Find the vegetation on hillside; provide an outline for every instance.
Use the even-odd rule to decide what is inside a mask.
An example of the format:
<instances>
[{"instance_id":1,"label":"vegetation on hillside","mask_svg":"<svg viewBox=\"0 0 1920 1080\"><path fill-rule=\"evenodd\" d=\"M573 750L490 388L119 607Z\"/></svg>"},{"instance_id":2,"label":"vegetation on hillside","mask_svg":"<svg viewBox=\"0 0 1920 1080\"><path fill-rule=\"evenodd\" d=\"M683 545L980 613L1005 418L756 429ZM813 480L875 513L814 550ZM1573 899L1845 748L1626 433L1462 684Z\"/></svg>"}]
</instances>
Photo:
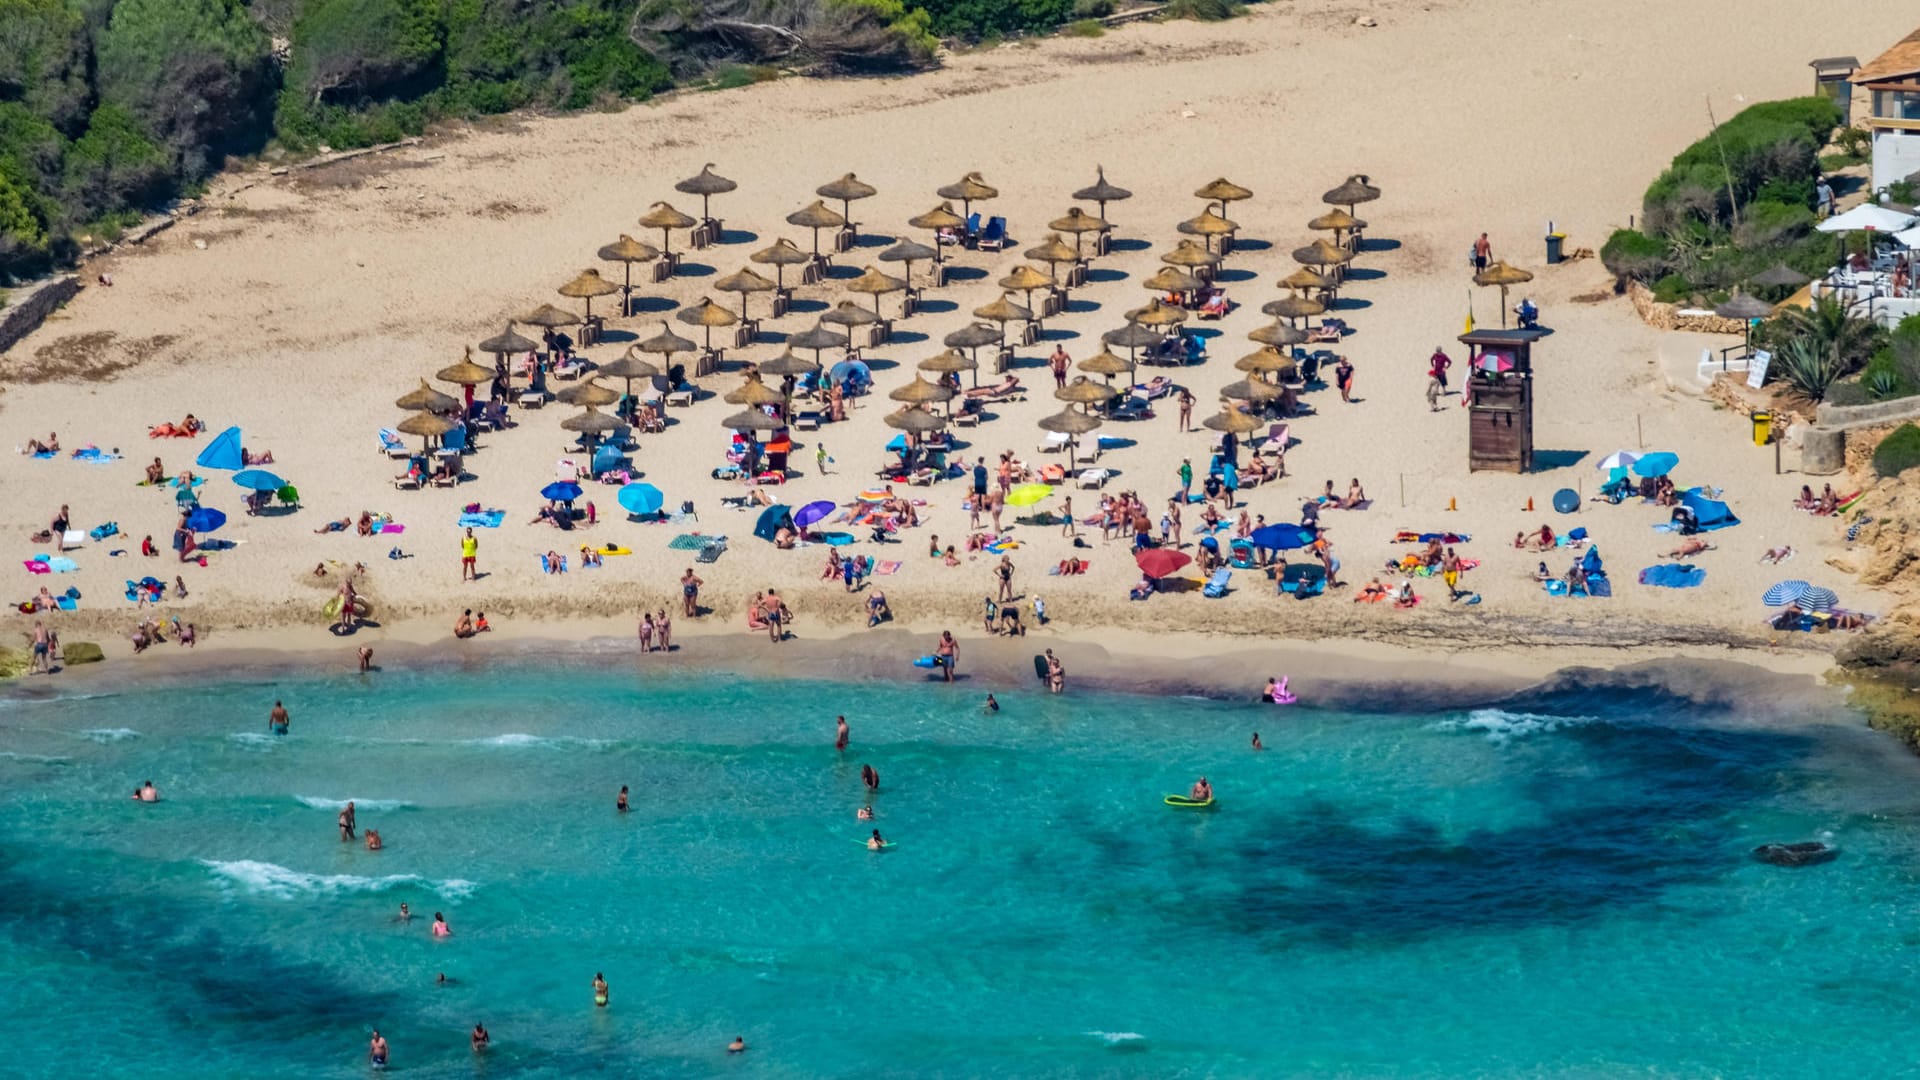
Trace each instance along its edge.
<instances>
[{"instance_id":1,"label":"vegetation on hillside","mask_svg":"<svg viewBox=\"0 0 1920 1080\"><path fill-rule=\"evenodd\" d=\"M1760 103L1746 108L1682 151L1645 191L1639 228L1617 230L1601 249L1600 258L1619 278L1638 280L1652 287L1660 300L1677 301L1698 293L1710 298L1723 296L1756 274L1780 262L1811 275L1831 264L1835 249L1832 238L1813 232L1815 184L1820 170L1818 154L1841 121L1837 108L1825 96Z\"/></svg>"}]
</instances>

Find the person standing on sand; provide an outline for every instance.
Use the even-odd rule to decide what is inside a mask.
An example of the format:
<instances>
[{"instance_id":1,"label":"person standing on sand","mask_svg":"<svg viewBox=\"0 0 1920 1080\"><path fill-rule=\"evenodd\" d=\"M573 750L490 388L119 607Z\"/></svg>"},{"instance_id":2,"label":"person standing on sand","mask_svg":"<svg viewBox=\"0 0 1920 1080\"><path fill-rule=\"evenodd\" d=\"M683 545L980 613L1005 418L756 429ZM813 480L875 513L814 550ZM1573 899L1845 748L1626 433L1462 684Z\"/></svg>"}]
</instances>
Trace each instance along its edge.
<instances>
[{"instance_id":1,"label":"person standing on sand","mask_svg":"<svg viewBox=\"0 0 1920 1080\"><path fill-rule=\"evenodd\" d=\"M1193 475L1193 469L1189 458L1184 458L1178 470L1178 474L1180 481L1180 501L1185 502L1189 500Z\"/></svg>"},{"instance_id":2,"label":"person standing on sand","mask_svg":"<svg viewBox=\"0 0 1920 1080\"><path fill-rule=\"evenodd\" d=\"M1067 376L1071 358L1062 345L1058 345L1049 359L1049 363L1056 382L1056 388L1065 388L1067 381Z\"/></svg>"},{"instance_id":3,"label":"person standing on sand","mask_svg":"<svg viewBox=\"0 0 1920 1080\"><path fill-rule=\"evenodd\" d=\"M692 568L688 566L680 581L682 589L683 603L683 609L686 617L692 618L697 616L697 604L700 587L704 584L703 580L697 576Z\"/></svg>"},{"instance_id":4,"label":"person standing on sand","mask_svg":"<svg viewBox=\"0 0 1920 1080\"><path fill-rule=\"evenodd\" d=\"M1074 517L1071 496L1066 496L1063 501L1062 514L1063 522L1062 537L1073 537L1077 535L1077 529Z\"/></svg>"},{"instance_id":5,"label":"person standing on sand","mask_svg":"<svg viewBox=\"0 0 1920 1080\"><path fill-rule=\"evenodd\" d=\"M943 631L940 639L936 646L936 658L943 672L945 681L949 683L954 682L958 656L958 646L950 631Z\"/></svg>"},{"instance_id":6,"label":"person standing on sand","mask_svg":"<svg viewBox=\"0 0 1920 1080\"><path fill-rule=\"evenodd\" d=\"M370 673L371 663L373 651L370 647L362 646L358 649L358 669L360 673Z\"/></svg>"},{"instance_id":7,"label":"person standing on sand","mask_svg":"<svg viewBox=\"0 0 1920 1080\"><path fill-rule=\"evenodd\" d=\"M658 636L659 651L666 652L671 652L671 622L665 609L661 609L656 612L655 618L656 632Z\"/></svg>"},{"instance_id":8,"label":"person standing on sand","mask_svg":"<svg viewBox=\"0 0 1920 1080\"><path fill-rule=\"evenodd\" d=\"M1341 355L1335 367L1336 384L1341 393L1342 401L1346 403L1352 403L1351 394L1353 384L1354 368L1346 356Z\"/></svg>"},{"instance_id":9,"label":"person standing on sand","mask_svg":"<svg viewBox=\"0 0 1920 1080\"><path fill-rule=\"evenodd\" d=\"M1047 648L1044 653L1047 670L1047 680L1049 692L1055 694L1061 694L1064 689L1064 667L1051 648Z\"/></svg>"},{"instance_id":10,"label":"person standing on sand","mask_svg":"<svg viewBox=\"0 0 1920 1080\"><path fill-rule=\"evenodd\" d=\"M1443 392L1448 388L1448 377L1447 373L1452 363L1451 359L1441 347L1437 346L1430 358L1430 368L1429 375L1438 381Z\"/></svg>"},{"instance_id":11,"label":"person standing on sand","mask_svg":"<svg viewBox=\"0 0 1920 1080\"><path fill-rule=\"evenodd\" d=\"M1004 603L1013 601L1013 588L1012 583L1014 568L1009 556L1003 554L995 571L998 583L998 600Z\"/></svg>"},{"instance_id":12,"label":"person standing on sand","mask_svg":"<svg viewBox=\"0 0 1920 1080\"><path fill-rule=\"evenodd\" d=\"M1472 260L1476 274L1486 270L1492 258L1490 241L1487 233L1483 232L1474 243L1472 249Z\"/></svg>"},{"instance_id":13,"label":"person standing on sand","mask_svg":"<svg viewBox=\"0 0 1920 1080\"><path fill-rule=\"evenodd\" d=\"M1181 387L1179 391L1178 402L1179 409L1178 430L1183 433L1193 430L1191 419L1194 397L1187 388Z\"/></svg>"},{"instance_id":14,"label":"person standing on sand","mask_svg":"<svg viewBox=\"0 0 1920 1080\"><path fill-rule=\"evenodd\" d=\"M844 715L839 715L836 721L836 729L835 750L842 751L847 749L850 739L850 731L849 726Z\"/></svg>"},{"instance_id":15,"label":"person standing on sand","mask_svg":"<svg viewBox=\"0 0 1920 1080\"><path fill-rule=\"evenodd\" d=\"M478 542L472 527L467 527L461 545L462 582L472 580L477 581L477 556Z\"/></svg>"}]
</instances>

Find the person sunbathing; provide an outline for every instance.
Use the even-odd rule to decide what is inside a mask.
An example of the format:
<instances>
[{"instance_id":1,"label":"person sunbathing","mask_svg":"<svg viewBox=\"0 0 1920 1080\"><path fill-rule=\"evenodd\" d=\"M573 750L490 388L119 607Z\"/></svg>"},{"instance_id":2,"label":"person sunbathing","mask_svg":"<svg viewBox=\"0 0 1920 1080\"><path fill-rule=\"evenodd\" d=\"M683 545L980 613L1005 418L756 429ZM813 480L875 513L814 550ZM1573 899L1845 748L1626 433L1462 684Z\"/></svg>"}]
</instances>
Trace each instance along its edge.
<instances>
[{"instance_id":1,"label":"person sunbathing","mask_svg":"<svg viewBox=\"0 0 1920 1080\"><path fill-rule=\"evenodd\" d=\"M1804 612L1797 604L1790 603L1778 616L1774 617L1770 624L1773 629L1780 630L1790 630L1797 629Z\"/></svg>"},{"instance_id":2,"label":"person sunbathing","mask_svg":"<svg viewBox=\"0 0 1920 1080\"><path fill-rule=\"evenodd\" d=\"M967 551L972 552L984 550L999 539L996 535L977 532L969 535L967 542Z\"/></svg>"},{"instance_id":3,"label":"person sunbathing","mask_svg":"<svg viewBox=\"0 0 1920 1080\"><path fill-rule=\"evenodd\" d=\"M51 431L46 441L42 443L29 442L30 452L41 453L57 453L61 450L57 434Z\"/></svg>"},{"instance_id":4,"label":"person sunbathing","mask_svg":"<svg viewBox=\"0 0 1920 1080\"><path fill-rule=\"evenodd\" d=\"M1388 597L1390 590L1375 576L1355 595L1354 602L1380 602Z\"/></svg>"},{"instance_id":5,"label":"person sunbathing","mask_svg":"<svg viewBox=\"0 0 1920 1080\"><path fill-rule=\"evenodd\" d=\"M1414 593L1411 580L1402 581L1394 597L1394 606L1399 609L1406 609L1415 606L1420 598Z\"/></svg>"},{"instance_id":6,"label":"person sunbathing","mask_svg":"<svg viewBox=\"0 0 1920 1080\"><path fill-rule=\"evenodd\" d=\"M949 544L946 549L944 556L944 562L949 567L958 567L961 563L960 559L957 557L954 545Z\"/></svg>"},{"instance_id":7,"label":"person sunbathing","mask_svg":"<svg viewBox=\"0 0 1920 1080\"><path fill-rule=\"evenodd\" d=\"M1546 563L1543 561L1539 563L1534 576L1535 580L1542 583L1553 580L1553 576Z\"/></svg>"},{"instance_id":8,"label":"person sunbathing","mask_svg":"<svg viewBox=\"0 0 1920 1080\"><path fill-rule=\"evenodd\" d=\"M1058 572L1060 576L1073 576L1083 574L1087 565L1085 561L1075 557L1069 557L1058 564Z\"/></svg>"},{"instance_id":9,"label":"person sunbathing","mask_svg":"<svg viewBox=\"0 0 1920 1080\"><path fill-rule=\"evenodd\" d=\"M188 413L178 428L189 436L196 435L204 429L204 425L197 418L194 414Z\"/></svg>"},{"instance_id":10,"label":"person sunbathing","mask_svg":"<svg viewBox=\"0 0 1920 1080\"><path fill-rule=\"evenodd\" d=\"M773 541L777 549L784 550L794 549L797 541L797 534L791 529L783 527L776 531Z\"/></svg>"},{"instance_id":11,"label":"person sunbathing","mask_svg":"<svg viewBox=\"0 0 1920 1080\"><path fill-rule=\"evenodd\" d=\"M551 550L542 557L543 569L545 573L550 574L567 573L565 558L555 551Z\"/></svg>"},{"instance_id":12,"label":"person sunbathing","mask_svg":"<svg viewBox=\"0 0 1920 1080\"><path fill-rule=\"evenodd\" d=\"M1839 498L1829 484L1823 486L1823 490L1814 513L1820 516L1829 516L1838 512Z\"/></svg>"},{"instance_id":13,"label":"person sunbathing","mask_svg":"<svg viewBox=\"0 0 1920 1080\"><path fill-rule=\"evenodd\" d=\"M1695 537L1691 537L1681 542L1675 549L1665 554L1666 558L1682 558L1698 554L1705 551L1714 550L1714 545Z\"/></svg>"},{"instance_id":14,"label":"person sunbathing","mask_svg":"<svg viewBox=\"0 0 1920 1080\"><path fill-rule=\"evenodd\" d=\"M146 484L151 485L158 485L164 483L166 479L166 474L160 457L155 457L150 465L145 468Z\"/></svg>"},{"instance_id":15,"label":"person sunbathing","mask_svg":"<svg viewBox=\"0 0 1920 1080\"><path fill-rule=\"evenodd\" d=\"M1350 482L1349 492L1341 506L1345 509L1360 509L1368 500L1363 488L1357 478L1353 478Z\"/></svg>"},{"instance_id":16,"label":"person sunbathing","mask_svg":"<svg viewBox=\"0 0 1920 1080\"><path fill-rule=\"evenodd\" d=\"M1153 593L1155 588L1153 579L1144 575L1129 592L1129 600L1147 600Z\"/></svg>"},{"instance_id":17,"label":"person sunbathing","mask_svg":"<svg viewBox=\"0 0 1920 1080\"><path fill-rule=\"evenodd\" d=\"M243 464L251 466L269 464L274 463L273 453L269 450L256 455L243 446L242 450Z\"/></svg>"},{"instance_id":18,"label":"person sunbathing","mask_svg":"<svg viewBox=\"0 0 1920 1080\"><path fill-rule=\"evenodd\" d=\"M1814 511L1820 503L1808 485L1803 485L1798 498L1793 503L1794 508L1806 511Z\"/></svg>"},{"instance_id":19,"label":"person sunbathing","mask_svg":"<svg viewBox=\"0 0 1920 1080\"><path fill-rule=\"evenodd\" d=\"M1529 534L1524 534L1524 543L1519 546L1533 547L1538 550L1546 550L1553 549L1556 545L1557 536L1549 524L1543 524L1536 532Z\"/></svg>"},{"instance_id":20,"label":"person sunbathing","mask_svg":"<svg viewBox=\"0 0 1920 1080\"><path fill-rule=\"evenodd\" d=\"M1273 477L1273 471L1259 456L1255 455L1249 461L1245 468L1241 470L1242 479L1260 482Z\"/></svg>"},{"instance_id":21,"label":"person sunbathing","mask_svg":"<svg viewBox=\"0 0 1920 1080\"><path fill-rule=\"evenodd\" d=\"M830 548L828 552L822 575L822 580L828 580L842 576L842 561L836 552Z\"/></svg>"},{"instance_id":22,"label":"person sunbathing","mask_svg":"<svg viewBox=\"0 0 1920 1080\"><path fill-rule=\"evenodd\" d=\"M774 505L774 501L764 488L756 486L750 489L746 497L748 504L763 507L770 507Z\"/></svg>"},{"instance_id":23,"label":"person sunbathing","mask_svg":"<svg viewBox=\"0 0 1920 1080\"><path fill-rule=\"evenodd\" d=\"M1796 551L1791 545L1770 548L1761 556L1760 561L1773 565L1777 565L1794 557Z\"/></svg>"},{"instance_id":24,"label":"person sunbathing","mask_svg":"<svg viewBox=\"0 0 1920 1080\"><path fill-rule=\"evenodd\" d=\"M352 518L343 518L325 523L320 527L312 531L316 534L327 534L335 532L342 532L353 526ZM364 529L360 535L366 535Z\"/></svg>"},{"instance_id":25,"label":"person sunbathing","mask_svg":"<svg viewBox=\"0 0 1920 1080\"><path fill-rule=\"evenodd\" d=\"M764 593L756 592L749 604L747 611L746 624L749 630L762 630L767 628L767 622L764 612L765 599Z\"/></svg>"},{"instance_id":26,"label":"person sunbathing","mask_svg":"<svg viewBox=\"0 0 1920 1080\"><path fill-rule=\"evenodd\" d=\"M581 563L582 567L597 567L603 565L603 557L589 545L582 545L580 549Z\"/></svg>"}]
</instances>

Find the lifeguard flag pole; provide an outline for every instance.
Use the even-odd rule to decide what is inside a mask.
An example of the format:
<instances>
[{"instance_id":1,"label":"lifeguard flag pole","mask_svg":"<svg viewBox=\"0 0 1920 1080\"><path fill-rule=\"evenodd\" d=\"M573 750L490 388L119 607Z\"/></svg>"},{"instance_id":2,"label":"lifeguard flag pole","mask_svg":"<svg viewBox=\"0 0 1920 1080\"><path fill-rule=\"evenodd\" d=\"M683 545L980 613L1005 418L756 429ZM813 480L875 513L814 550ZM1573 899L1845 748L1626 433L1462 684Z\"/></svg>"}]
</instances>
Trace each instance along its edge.
<instances>
[{"instance_id":1,"label":"lifeguard flag pole","mask_svg":"<svg viewBox=\"0 0 1920 1080\"><path fill-rule=\"evenodd\" d=\"M1470 288L1468 291L1468 311L1465 321L1465 326L1464 333L1471 334L1474 329L1474 318L1472 310L1472 292Z\"/></svg>"}]
</instances>

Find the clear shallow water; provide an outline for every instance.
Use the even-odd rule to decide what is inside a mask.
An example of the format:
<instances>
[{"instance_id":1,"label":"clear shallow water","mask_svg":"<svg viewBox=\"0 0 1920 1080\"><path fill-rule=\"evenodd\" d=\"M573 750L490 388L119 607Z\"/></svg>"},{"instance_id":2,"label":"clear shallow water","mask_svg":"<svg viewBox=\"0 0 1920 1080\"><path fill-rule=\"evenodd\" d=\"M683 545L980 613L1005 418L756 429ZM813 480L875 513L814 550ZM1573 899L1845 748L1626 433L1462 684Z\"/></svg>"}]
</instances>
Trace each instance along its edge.
<instances>
[{"instance_id":1,"label":"clear shallow water","mask_svg":"<svg viewBox=\"0 0 1920 1080\"><path fill-rule=\"evenodd\" d=\"M367 1028L384 1030L399 1073L421 1076L1870 1076L1907 1075L1917 950L1916 764L1889 740L1840 724L1780 730L1651 691L1535 695L1497 710L1387 716L1241 706L1167 697L1001 695L1003 713L981 714L978 689L527 669L207 685L44 701L0 700L0 1045L62 1049L6 1068L12 1075L103 1075L134 1063L154 1076L363 1076ZM1756 843L1825 835L1844 848L1837 863L1788 871L1751 860ZM900 847L880 856L859 847L860 763L880 769L879 825ZM335 807L349 797L389 846L377 854L336 840ZM1159 800L1205 772L1221 797L1215 813L1173 811ZM496 1048L477 1068L464 1038L476 1018L493 1030ZM295 713L292 736L267 737L265 711L280 696ZM150 776L167 801L139 807L126 794ZM854 724L850 752L830 749L835 712ZM591 1007L594 972L612 983L612 1008ZM434 909L450 917L452 940L428 938ZM619 784L632 785L633 813L612 812ZM743 1059L719 1052L738 1033L754 1047ZM390 919L403 899L420 915L406 927ZM1246 749L1256 726L1270 750Z\"/></svg>"}]
</instances>

